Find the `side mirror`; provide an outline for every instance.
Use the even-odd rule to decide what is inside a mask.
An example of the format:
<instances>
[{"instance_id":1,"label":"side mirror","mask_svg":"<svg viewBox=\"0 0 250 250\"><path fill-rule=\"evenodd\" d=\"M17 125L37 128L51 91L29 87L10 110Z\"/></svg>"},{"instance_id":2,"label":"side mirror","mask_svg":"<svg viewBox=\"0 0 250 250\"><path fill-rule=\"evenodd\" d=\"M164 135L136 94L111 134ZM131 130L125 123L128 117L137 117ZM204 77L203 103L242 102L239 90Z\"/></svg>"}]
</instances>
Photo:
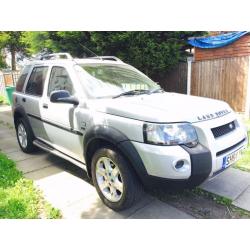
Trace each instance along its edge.
<instances>
[{"instance_id":1,"label":"side mirror","mask_svg":"<svg viewBox=\"0 0 250 250\"><path fill-rule=\"evenodd\" d=\"M77 105L79 104L79 100L75 97L70 95L70 93L68 91L64 90L58 90L56 91L52 91L50 95L50 101L54 103L67 103L75 105Z\"/></svg>"}]
</instances>

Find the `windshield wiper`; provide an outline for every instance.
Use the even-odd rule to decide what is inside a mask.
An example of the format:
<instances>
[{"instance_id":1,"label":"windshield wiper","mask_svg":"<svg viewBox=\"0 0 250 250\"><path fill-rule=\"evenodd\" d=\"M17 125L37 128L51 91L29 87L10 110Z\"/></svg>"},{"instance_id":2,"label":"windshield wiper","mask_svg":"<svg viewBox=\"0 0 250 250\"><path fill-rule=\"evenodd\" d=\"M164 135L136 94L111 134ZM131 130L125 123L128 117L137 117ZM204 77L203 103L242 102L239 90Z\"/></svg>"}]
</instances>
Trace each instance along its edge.
<instances>
[{"instance_id":1,"label":"windshield wiper","mask_svg":"<svg viewBox=\"0 0 250 250\"><path fill-rule=\"evenodd\" d=\"M135 95L146 94L151 94L156 93L163 92L165 91L161 88L156 88L149 90L137 89L124 92L118 95L113 97L113 98L117 98L123 96Z\"/></svg>"},{"instance_id":2,"label":"windshield wiper","mask_svg":"<svg viewBox=\"0 0 250 250\"><path fill-rule=\"evenodd\" d=\"M113 97L113 98L117 98L122 96L137 95L148 93L148 90L138 89L133 90L127 91Z\"/></svg>"},{"instance_id":3,"label":"windshield wiper","mask_svg":"<svg viewBox=\"0 0 250 250\"><path fill-rule=\"evenodd\" d=\"M155 89L148 90L147 93L148 94L156 93L163 92L165 91L161 88L153 88Z\"/></svg>"}]
</instances>

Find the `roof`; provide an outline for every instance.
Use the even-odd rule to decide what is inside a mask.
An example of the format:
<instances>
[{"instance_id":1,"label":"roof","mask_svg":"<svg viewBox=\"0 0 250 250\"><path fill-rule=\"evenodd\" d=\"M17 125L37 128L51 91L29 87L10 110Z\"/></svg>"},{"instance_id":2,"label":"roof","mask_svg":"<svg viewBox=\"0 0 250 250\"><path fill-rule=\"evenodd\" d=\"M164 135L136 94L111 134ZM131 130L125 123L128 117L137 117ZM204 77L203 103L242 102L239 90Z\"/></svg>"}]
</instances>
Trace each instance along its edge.
<instances>
[{"instance_id":1,"label":"roof","mask_svg":"<svg viewBox=\"0 0 250 250\"><path fill-rule=\"evenodd\" d=\"M247 31L242 31L240 32L232 32L219 35L215 36L203 37L193 37L188 39L188 43L194 47L210 49L208 48L218 48L223 47L232 43L239 39L243 36L250 33Z\"/></svg>"}]
</instances>

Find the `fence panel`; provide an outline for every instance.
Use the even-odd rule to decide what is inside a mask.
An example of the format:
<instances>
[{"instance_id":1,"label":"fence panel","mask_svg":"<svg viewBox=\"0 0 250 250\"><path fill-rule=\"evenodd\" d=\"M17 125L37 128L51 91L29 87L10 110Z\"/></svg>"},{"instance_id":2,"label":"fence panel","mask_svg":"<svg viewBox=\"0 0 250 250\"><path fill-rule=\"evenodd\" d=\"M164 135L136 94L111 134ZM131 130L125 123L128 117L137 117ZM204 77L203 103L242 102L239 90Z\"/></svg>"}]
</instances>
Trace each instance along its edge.
<instances>
[{"instance_id":1,"label":"fence panel","mask_svg":"<svg viewBox=\"0 0 250 250\"><path fill-rule=\"evenodd\" d=\"M4 95L6 94L5 91L5 87L8 86L16 86L17 81L20 75L20 71L16 71L4 72L0 71L0 95Z\"/></svg>"},{"instance_id":2,"label":"fence panel","mask_svg":"<svg viewBox=\"0 0 250 250\"><path fill-rule=\"evenodd\" d=\"M192 65L191 93L193 95L206 97L213 98L221 100L228 102L233 109L238 112L245 112L248 77L249 57L245 56L246 57L236 57L220 59L209 60L193 62Z\"/></svg>"}]
</instances>

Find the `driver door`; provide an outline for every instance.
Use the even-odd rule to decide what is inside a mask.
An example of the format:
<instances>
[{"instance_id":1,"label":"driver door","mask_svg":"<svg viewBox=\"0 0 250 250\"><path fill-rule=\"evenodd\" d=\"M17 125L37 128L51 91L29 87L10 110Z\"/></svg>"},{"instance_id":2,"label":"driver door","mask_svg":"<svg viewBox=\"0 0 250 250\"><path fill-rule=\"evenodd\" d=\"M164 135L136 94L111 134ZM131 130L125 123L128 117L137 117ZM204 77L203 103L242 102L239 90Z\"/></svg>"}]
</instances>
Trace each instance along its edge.
<instances>
[{"instance_id":1,"label":"driver door","mask_svg":"<svg viewBox=\"0 0 250 250\"><path fill-rule=\"evenodd\" d=\"M59 66L53 66L50 75L48 84L47 95L44 99L44 102L42 106L42 116L45 121L46 125L46 130L51 142L52 146L56 149L63 153L80 161L83 161L83 140L82 133L78 129L75 115L78 111L78 107L72 104L64 103L52 103L50 100L50 95L52 91L59 90L66 90L72 95L76 95L74 87L69 74L66 68Z\"/></svg>"}]
</instances>

